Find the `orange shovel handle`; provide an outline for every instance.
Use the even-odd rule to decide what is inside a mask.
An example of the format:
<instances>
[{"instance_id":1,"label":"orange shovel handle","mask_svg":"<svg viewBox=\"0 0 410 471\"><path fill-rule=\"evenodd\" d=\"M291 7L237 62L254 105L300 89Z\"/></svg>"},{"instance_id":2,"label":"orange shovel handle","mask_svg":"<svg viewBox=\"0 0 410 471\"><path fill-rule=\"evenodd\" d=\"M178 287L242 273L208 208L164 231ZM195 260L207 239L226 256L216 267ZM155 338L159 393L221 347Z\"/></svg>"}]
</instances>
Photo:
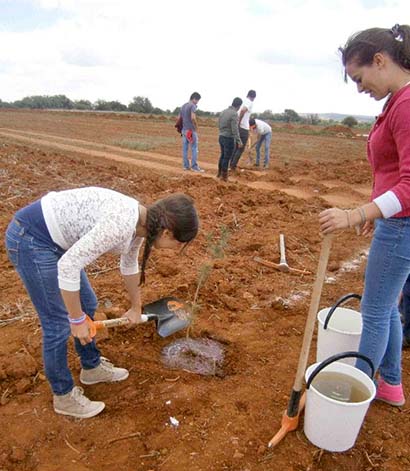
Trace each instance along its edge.
<instances>
[{"instance_id":1,"label":"orange shovel handle","mask_svg":"<svg viewBox=\"0 0 410 471\"><path fill-rule=\"evenodd\" d=\"M95 337L97 330L102 330L100 329L107 328L116 326L127 325L130 321L126 318L121 318L113 319L98 321L93 321L88 315L86 319L89 329L90 335L91 337Z\"/></svg>"}]
</instances>

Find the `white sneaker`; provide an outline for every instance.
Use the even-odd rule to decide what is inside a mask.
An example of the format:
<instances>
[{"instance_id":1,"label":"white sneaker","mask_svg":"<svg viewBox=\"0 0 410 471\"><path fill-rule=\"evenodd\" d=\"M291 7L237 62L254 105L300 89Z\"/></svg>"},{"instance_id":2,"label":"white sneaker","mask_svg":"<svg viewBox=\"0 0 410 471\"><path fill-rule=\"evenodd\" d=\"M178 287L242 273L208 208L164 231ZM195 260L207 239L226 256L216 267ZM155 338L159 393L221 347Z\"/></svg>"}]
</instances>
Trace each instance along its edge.
<instances>
[{"instance_id":1,"label":"white sneaker","mask_svg":"<svg viewBox=\"0 0 410 471\"><path fill-rule=\"evenodd\" d=\"M91 401L83 394L84 392L81 387L75 386L70 392L64 395L53 395L53 403L55 412L61 414L83 419L93 417L99 414L105 407L105 403L98 401Z\"/></svg>"},{"instance_id":2,"label":"white sneaker","mask_svg":"<svg viewBox=\"0 0 410 471\"><path fill-rule=\"evenodd\" d=\"M80 375L80 380L82 384L90 385L99 383L104 382L115 382L124 380L128 378L129 374L127 369L115 367L106 357L100 357L101 363L95 368L86 370L82 368Z\"/></svg>"}]
</instances>

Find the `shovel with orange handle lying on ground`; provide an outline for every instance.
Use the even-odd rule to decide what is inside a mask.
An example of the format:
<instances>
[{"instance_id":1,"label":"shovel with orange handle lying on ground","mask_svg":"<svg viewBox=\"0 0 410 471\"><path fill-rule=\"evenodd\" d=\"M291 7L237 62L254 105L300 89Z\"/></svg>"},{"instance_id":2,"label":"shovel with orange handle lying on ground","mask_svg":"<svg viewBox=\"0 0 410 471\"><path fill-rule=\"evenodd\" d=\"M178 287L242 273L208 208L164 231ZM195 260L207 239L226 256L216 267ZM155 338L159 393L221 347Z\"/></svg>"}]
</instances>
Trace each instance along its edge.
<instances>
[{"instance_id":1,"label":"shovel with orange handle lying on ground","mask_svg":"<svg viewBox=\"0 0 410 471\"><path fill-rule=\"evenodd\" d=\"M174 297L166 297L144 306L141 318L142 322L155 321L158 334L162 337L166 337L189 326L192 320L192 315L190 310L186 303ZM98 330L111 327L127 325L130 321L125 317L99 321L94 321L88 317L87 320L91 337L95 336Z\"/></svg>"},{"instance_id":2,"label":"shovel with orange handle lying on ground","mask_svg":"<svg viewBox=\"0 0 410 471\"><path fill-rule=\"evenodd\" d=\"M316 277L313 288L309 310L306 322L302 346L299 358L298 366L293 387L288 404L287 411L283 414L280 429L270 441L268 446L272 447L278 444L288 433L297 429L299 422L299 417L300 413L303 409L305 400L304 393L302 396L302 385L305 372L312 338L324 280L331 246L332 236L327 234L323 239L321 249Z\"/></svg>"}]
</instances>

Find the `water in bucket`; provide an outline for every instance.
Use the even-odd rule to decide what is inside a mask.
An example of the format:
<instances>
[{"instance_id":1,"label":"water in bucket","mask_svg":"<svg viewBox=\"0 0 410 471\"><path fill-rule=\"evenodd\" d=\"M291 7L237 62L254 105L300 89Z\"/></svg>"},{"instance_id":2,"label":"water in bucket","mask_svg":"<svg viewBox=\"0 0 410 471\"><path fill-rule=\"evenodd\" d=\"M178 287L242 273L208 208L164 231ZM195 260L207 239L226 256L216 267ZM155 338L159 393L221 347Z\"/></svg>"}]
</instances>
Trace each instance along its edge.
<instances>
[{"instance_id":1,"label":"water in bucket","mask_svg":"<svg viewBox=\"0 0 410 471\"><path fill-rule=\"evenodd\" d=\"M368 388L360 381L351 376L342 373L334 372L328 372L324 371L313 380L311 384L317 391L329 398L346 403L356 403L365 401L370 398L371 394Z\"/></svg>"},{"instance_id":2,"label":"water in bucket","mask_svg":"<svg viewBox=\"0 0 410 471\"><path fill-rule=\"evenodd\" d=\"M346 451L354 445L371 400L375 397L376 389L372 379L374 372L374 366L368 358L357 352L345 352L333 356L323 362L314 364L308 367L305 375L307 391L306 398L304 428L305 435L311 443L327 451L336 452ZM366 359L371 366L372 377L368 376L363 372L355 367L339 361L347 357Z\"/></svg>"}]
</instances>

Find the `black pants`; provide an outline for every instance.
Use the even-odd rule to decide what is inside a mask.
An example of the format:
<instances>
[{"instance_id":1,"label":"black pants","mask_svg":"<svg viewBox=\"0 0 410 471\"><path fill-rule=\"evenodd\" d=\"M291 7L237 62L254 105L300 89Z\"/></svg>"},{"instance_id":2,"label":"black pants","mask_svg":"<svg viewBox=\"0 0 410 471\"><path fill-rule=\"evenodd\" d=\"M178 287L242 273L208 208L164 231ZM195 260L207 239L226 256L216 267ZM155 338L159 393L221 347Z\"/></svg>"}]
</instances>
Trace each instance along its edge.
<instances>
[{"instance_id":1,"label":"black pants","mask_svg":"<svg viewBox=\"0 0 410 471\"><path fill-rule=\"evenodd\" d=\"M239 128L240 139L241 139L243 145L241 148L237 148L233 156L232 157L230 164L230 168L232 169L236 169L238 163L245 149L245 147L247 143L249 135L249 130L243 129L244 128Z\"/></svg>"},{"instance_id":2,"label":"black pants","mask_svg":"<svg viewBox=\"0 0 410 471\"><path fill-rule=\"evenodd\" d=\"M229 163L232 157L235 150L235 141L233 137L228 137L219 135L219 141L221 152L218 165L218 174L222 176L223 172L227 173L228 171Z\"/></svg>"}]
</instances>

